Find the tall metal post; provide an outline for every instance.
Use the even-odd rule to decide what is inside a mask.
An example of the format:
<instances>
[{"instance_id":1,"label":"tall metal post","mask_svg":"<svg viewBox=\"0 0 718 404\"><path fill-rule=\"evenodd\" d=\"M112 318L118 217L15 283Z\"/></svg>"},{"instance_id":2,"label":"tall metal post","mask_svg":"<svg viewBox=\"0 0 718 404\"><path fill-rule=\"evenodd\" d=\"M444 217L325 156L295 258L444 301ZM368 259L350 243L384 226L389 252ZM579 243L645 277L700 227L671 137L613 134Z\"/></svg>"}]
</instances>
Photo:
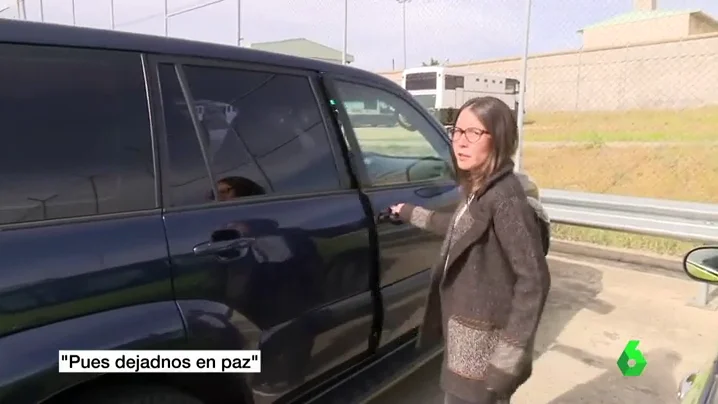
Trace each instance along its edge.
<instances>
[{"instance_id":1,"label":"tall metal post","mask_svg":"<svg viewBox=\"0 0 718 404\"><path fill-rule=\"evenodd\" d=\"M169 17L168 4L168 0L164 0L164 34L166 38L168 35L168 23Z\"/></svg>"},{"instance_id":2,"label":"tall metal post","mask_svg":"<svg viewBox=\"0 0 718 404\"><path fill-rule=\"evenodd\" d=\"M524 124L526 105L526 88L528 72L529 40L530 42L530 27L532 0L526 0L526 13L524 47L524 52L522 58L522 77L520 82L519 109L517 116L518 132L518 143L517 152L515 158L515 171L520 171L522 160L521 161L524 136Z\"/></svg>"},{"instance_id":3,"label":"tall metal post","mask_svg":"<svg viewBox=\"0 0 718 404\"><path fill-rule=\"evenodd\" d=\"M347 63L348 29L348 0L344 0L344 16L343 39L342 63L344 65L348 64Z\"/></svg>"},{"instance_id":4,"label":"tall metal post","mask_svg":"<svg viewBox=\"0 0 718 404\"><path fill-rule=\"evenodd\" d=\"M75 0L71 0L71 6L72 18L73 26L77 25L76 24L76 15Z\"/></svg>"},{"instance_id":5,"label":"tall metal post","mask_svg":"<svg viewBox=\"0 0 718 404\"><path fill-rule=\"evenodd\" d=\"M405 70L407 67L407 43L406 20L406 4L408 0L402 0L402 12L403 34L403 64Z\"/></svg>"},{"instance_id":6,"label":"tall metal post","mask_svg":"<svg viewBox=\"0 0 718 404\"><path fill-rule=\"evenodd\" d=\"M43 22L45 21L44 14L44 2L43 0L39 0L39 1L40 21Z\"/></svg>"},{"instance_id":7,"label":"tall metal post","mask_svg":"<svg viewBox=\"0 0 718 404\"><path fill-rule=\"evenodd\" d=\"M25 0L17 0L18 17L23 20L27 20L26 5Z\"/></svg>"},{"instance_id":8,"label":"tall metal post","mask_svg":"<svg viewBox=\"0 0 718 404\"><path fill-rule=\"evenodd\" d=\"M241 0L237 0L237 46L241 48L241 43L242 39L241 34Z\"/></svg>"},{"instance_id":9,"label":"tall metal post","mask_svg":"<svg viewBox=\"0 0 718 404\"><path fill-rule=\"evenodd\" d=\"M112 30L116 29L115 28L115 16L114 11L115 13L114 4L114 0L110 0L110 25Z\"/></svg>"}]
</instances>

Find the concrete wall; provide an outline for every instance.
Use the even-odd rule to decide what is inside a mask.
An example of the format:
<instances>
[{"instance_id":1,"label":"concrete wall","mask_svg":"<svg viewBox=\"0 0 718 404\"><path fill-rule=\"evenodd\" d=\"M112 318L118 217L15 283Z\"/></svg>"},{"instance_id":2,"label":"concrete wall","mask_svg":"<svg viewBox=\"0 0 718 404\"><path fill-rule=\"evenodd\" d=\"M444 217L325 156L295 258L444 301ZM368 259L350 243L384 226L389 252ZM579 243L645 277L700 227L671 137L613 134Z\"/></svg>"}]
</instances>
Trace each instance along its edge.
<instances>
[{"instance_id":1,"label":"concrete wall","mask_svg":"<svg viewBox=\"0 0 718 404\"><path fill-rule=\"evenodd\" d=\"M715 33L717 29L715 21L710 21L703 17L704 16L695 15L691 18L689 28L689 35L699 35L704 34Z\"/></svg>"},{"instance_id":2,"label":"concrete wall","mask_svg":"<svg viewBox=\"0 0 718 404\"><path fill-rule=\"evenodd\" d=\"M672 109L691 108L718 104L718 34L714 33L678 40L536 55L530 57L528 66L527 109L539 111L567 111L645 109ZM460 64L450 66L466 70L515 78L520 78L521 61L519 57ZM379 73L390 79L400 81L402 71Z\"/></svg>"},{"instance_id":3,"label":"concrete wall","mask_svg":"<svg viewBox=\"0 0 718 404\"><path fill-rule=\"evenodd\" d=\"M691 20L689 12L681 15L676 15L642 21L638 21L625 24L616 24L585 29L582 35L583 45L584 49L588 49L619 46L636 43L663 41L687 37L689 33L689 21Z\"/></svg>"}]
</instances>

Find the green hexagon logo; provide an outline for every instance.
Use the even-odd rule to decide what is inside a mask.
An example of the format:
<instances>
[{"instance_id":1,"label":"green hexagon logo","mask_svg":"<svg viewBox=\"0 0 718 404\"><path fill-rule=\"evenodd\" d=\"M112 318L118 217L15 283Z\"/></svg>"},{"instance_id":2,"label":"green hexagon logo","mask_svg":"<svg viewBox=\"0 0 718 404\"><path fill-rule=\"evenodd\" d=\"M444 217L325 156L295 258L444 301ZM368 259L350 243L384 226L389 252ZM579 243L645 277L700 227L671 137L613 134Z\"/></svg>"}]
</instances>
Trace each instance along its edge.
<instances>
[{"instance_id":1,"label":"green hexagon logo","mask_svg":"<svg viewBox=\"0 0 718 404\"><path fill-rule=\"evenodd\" d=\"M627 344L617 361L618 368L624 376L640 376L643 372L647 364L646 360L642 353L638 348L639 342L638 340L630 340Z\"/></svg>"}]
</instances>

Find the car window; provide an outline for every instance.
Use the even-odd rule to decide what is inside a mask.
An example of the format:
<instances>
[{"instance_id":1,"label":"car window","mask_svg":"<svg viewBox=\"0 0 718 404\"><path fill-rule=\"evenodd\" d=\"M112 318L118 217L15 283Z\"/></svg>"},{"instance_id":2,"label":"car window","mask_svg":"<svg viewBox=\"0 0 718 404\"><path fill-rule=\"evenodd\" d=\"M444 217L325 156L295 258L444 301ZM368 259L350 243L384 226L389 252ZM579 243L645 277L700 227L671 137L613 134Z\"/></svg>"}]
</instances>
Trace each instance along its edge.
<instances>
[{"instance_id":1,"label":"car window","mask_svg":"<svg viewBox=\"0 0 718 404\"><path fill-rule=\"evenodd\" d=\"M167 182L166 188L172 206L183 206L204 203L208 202L211 189L211 183L209 173L203 157L202 150L196 133L173 65L165 64L159 66L159 72L163 106L165 129L167 139L169 172L162 179ZM201 107L197 113L201 118Z\"/></svg>"},{"instance_id":2,"label":"car window","mask_svg":"<svg viewBox=\"0 0 718 404\"><path fill-rule=\"evenodd\" d=\"M713 375L713 380L708 380L706 383L704 388L708 389L712 389L710 400L709 400L711 404L718 404L718 376Z\"/></svg>"},{"instance_id":3,"label":"car window","mask_svg":"<svg viewBox=\"0 0 718 404\"><path fill-rule=\"evenodd\" d=\"M152 209L155 205L153 153L144 77L140 55L131 53L30 46L2 45L0 49L0 115L3 145L0 149L0 224L16 223Z\"/></svg>"},{"instance_id":4,"label":"car window","mask_svg":"<svg viewBox=\"0 0 718 404\"><path fill-rule=\"evenodd\" d=\"M370 185L389 185L451 178L450 157L449 146L432 124L407 102L389 92L372 87L353 83L338 81L336 85L340 101L347 113L358 142L362 159L369 177Z\"/></svg>"},{"instance_id":5,"label":"car window","mask_svg":"<svg viewBox=\"0 0 718 404\"><path fill-rule=\"evenodd\" d=\"M213 67L185 66L184 72L202 130L198 137L194 131L188 109L170 66L161 72L162 81L168 80L174 83L174 89L163 89L164 104L175 111L169 111L166 120L175 120L173 129L168 122L168 134L174 191L175 204L186 205L208 198L222 200L268 194L289 194L318 192L340 189L340 180L322 117L308 78L304 76ZM203 145L219 195L209 195L205 165L199 145Z\"/></svg>"}]
</instances>

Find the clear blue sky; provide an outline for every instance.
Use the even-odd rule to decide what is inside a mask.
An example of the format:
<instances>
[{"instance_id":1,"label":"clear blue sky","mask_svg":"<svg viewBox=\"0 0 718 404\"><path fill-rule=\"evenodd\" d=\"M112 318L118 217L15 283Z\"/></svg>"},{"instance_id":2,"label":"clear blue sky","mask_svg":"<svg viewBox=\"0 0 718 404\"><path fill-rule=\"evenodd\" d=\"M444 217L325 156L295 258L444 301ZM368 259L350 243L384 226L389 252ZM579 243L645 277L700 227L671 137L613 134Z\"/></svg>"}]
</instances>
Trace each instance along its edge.
<instances>
[{"instance_id":1,"label":"clear blue sky","mask_svg":"<svg viewBox=\"0 0 718 404\"><path fill-rule=\"evenodd\" d=\"M488 58L520 55L523 44L525 13L525 0L411 0L406 6L407 43L408 65L413 66L433 58L458 62ZM298 37L304 37L338 49L342 47L343 21L343 0L241 0L241 34L244 44ZM390 70L394 59L396 68L402 68L402 6L394 0L349 0L349 52L356 57L356 66L373 70ZM530 47L533 53L575 48L580 44L578 29L632 9L632 0L533 0ZM237 0L225 0L209 7L170 18L169 36L230 44L237 43ZM114 0L117 29L159 35L163 34L163 0ZM110 0L74 0L77 25L105 28L110 27ZM43 0L45 21L72 25L72 0ZM700 9L718 18L718 0L657 0L660 9ZM169 11L176 11L209 0L169 0ZM39 0L26 0L28 19L40 20ZM0 14L5 17L15 17L15 0L0 0L0 10L4 2L12 8Z\"/></svg>"}]
</instances>

